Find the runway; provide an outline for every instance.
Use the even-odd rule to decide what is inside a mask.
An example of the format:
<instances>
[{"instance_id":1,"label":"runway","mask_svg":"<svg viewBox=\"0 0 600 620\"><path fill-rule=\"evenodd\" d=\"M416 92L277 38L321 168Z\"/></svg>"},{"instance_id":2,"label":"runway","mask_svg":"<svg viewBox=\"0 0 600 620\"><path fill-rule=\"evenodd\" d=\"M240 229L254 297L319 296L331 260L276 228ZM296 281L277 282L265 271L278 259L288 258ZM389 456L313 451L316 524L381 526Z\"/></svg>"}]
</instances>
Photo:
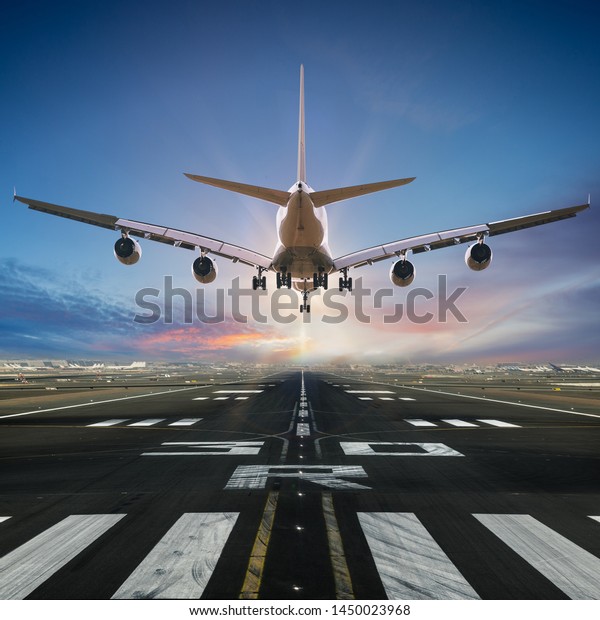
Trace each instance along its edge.
<instances>
[{"instance_id":1,"label":"runway","mask_svg":"<svg viewBox=\"0 0 600 620\"><path fill-rule=\"evenodd\" d=\"M548 381L530 384L430 381L375 371L368 375L295 369L259 377L193 385L118 386L92 391L84 385L72 390L3 392L0 403L0 599L355 599L600 599L600 401L598 388L572 386L556 390Z\"/></svg>"}]
</instances>

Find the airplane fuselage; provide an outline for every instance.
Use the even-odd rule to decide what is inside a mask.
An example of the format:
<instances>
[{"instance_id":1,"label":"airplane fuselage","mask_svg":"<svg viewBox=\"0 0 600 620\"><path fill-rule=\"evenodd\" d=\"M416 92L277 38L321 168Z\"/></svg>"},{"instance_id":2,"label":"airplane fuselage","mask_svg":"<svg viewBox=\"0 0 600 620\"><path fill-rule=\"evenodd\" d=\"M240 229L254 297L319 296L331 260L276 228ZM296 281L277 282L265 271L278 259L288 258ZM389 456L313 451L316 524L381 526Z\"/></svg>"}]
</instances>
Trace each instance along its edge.
<instances>
[{"instance_id":1,"label":"airplane fuselage","mask_svg":"<svg viewBox=\"0 0 600 620\"><path fill-rule=\"evenodd\" d=\"M333 261L328 244L327 223L327 216L324 207L315 208L310 196L313 191L309 186L302 182L297 182L289 190L291 194L287 206L278 208L277 221L278 243L274 253L273 264L273 270L283 272L290 272L294 280L312 279L315 273L330 273L333 269Z\"/></svg>"}]
</instances>

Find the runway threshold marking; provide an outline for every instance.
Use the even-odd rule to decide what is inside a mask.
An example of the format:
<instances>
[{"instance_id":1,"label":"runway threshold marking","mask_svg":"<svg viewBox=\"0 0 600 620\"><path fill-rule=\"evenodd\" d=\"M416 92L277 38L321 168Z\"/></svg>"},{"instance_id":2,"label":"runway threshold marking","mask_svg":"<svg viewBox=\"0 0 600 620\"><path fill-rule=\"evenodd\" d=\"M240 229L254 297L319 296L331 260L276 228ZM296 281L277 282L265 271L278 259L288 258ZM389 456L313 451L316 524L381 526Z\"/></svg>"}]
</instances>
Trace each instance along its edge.
<instances>
[{"instance_id":1,"label":"runway threshold marking","mask_svg":"<svg viewBox=\"0 0 600 620\"><path fill-rule=\"evenodd\" d=\"M322 493L322 504L326 527L330 558L331 562L335 585L336 595L336 599L345 600L355 599L352 582L346 559L342 540L334 508L332 494L328 492Z\"/></svg>"},{"instance_id":2,"label":"runway threshold marking","mask_svg":"<svg viewBox=\"0 0 600 620\"><path fill-rule=\"evenodd\" d=\"M219 558L239 515L235 512L219 512L215 513L184 513L139 565L111 598L116 599L192 599L200 597L209 581Z\"/></svg>"},{"instance_id":3,"label":"runway threshold marking","mask_svg":"<svg viewBox=\"0 0 600 620\"><path fill-rule=\"evenodd\" d=\"M0 599L23 599L70 561L124 517L126 514L93 514L91 515L71 515L6 555L0 559Z\"/></svg>"},{"instance_id":4,"label":"runway threshold marking","mask_svg":"<svg viewBox=\"0 0 600 620\"><path fill-rule=\"evenodd\" d=\"M415 515L410 513L374 512L357 513L359 520L388 598L398 600L454 600L479 599L478 595L447 556Z\"/></svg>"},{"instance_id":5,"label":"runway threshold marking","mask_svg":"<svg viewBox=\"0 0 600 620\"><path fill-rule=\"evenodd\" d=\"M572 599L583 600L591 599L595 600L600 599L600 559L570 541L529 515L521 514L473 514L481 523L534 568Z\"/></svg>"},{"instance_id":6,"label":"runway threshold marking","mask_svg":"<svg viewBox=\"0 0 600 620\"><path fill-rule=\"evenodd\" d=\"M279 491L271 491L268 496L261 519L260 525L255 538L242 588L239 595L239 599L258 599L268 547L273 526L277 505L279 495Z\"/></svg>"},{"instance_id":7,"label":"runway threshold marking","mask_svg":"<svg viewBox=\"0 0 600 620\"><path fill-rule=\"evenodd\" d=\"M165 421L164 417L161 419L147 419L136 422L129 424L128 425L128 426L133 427L146 427L155 425Z\"/></svg>"},{"instance_id":8,"label":"runway threshold marking","mask_svg":"<svg viewBox=\"0 0 600 620\"><path fill-rule=\"evenodd\" d=\"M201 389L202 385L197 387L185 388L161 392L157 392L119 398L102 400L71 405L30 411L15 414L1 415L0 419L10 418L36 414L62 410L85 407L98 405L135 399L151 397L161 395L170 394L185 391Z\"/></svg>"},{"instance_id":9,"label":"runway threshold marking","mask_svg":"<svg viewBox=\"0 0 600 620\"><path fill-rule=\"evenodd\" d=\"M86 425L86 427L108 427L116 425L121 424L128 421L128 419L109 419L111 420L107 420L99 422Z\"/></svg>"}]
</instances>

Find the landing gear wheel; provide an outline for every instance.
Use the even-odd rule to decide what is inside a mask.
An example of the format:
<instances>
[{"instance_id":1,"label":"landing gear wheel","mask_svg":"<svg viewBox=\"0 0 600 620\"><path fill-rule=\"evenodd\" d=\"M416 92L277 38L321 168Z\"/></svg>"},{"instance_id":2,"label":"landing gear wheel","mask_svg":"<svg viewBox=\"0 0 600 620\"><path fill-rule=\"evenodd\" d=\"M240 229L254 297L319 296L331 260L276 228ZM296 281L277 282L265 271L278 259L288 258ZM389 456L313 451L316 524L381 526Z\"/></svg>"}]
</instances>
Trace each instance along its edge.
<instances>
[{"instance_id":1,"label":"landing gear wheel","mask_svg":"<svg viewBox=\"0 0 600 620\"><path fill-rule=\"evenodd\" d=\"M253 290L257 290L258 286L258 278L257 276L253 276L252 281L252 286Z\"/></svg>"}]
</instances>

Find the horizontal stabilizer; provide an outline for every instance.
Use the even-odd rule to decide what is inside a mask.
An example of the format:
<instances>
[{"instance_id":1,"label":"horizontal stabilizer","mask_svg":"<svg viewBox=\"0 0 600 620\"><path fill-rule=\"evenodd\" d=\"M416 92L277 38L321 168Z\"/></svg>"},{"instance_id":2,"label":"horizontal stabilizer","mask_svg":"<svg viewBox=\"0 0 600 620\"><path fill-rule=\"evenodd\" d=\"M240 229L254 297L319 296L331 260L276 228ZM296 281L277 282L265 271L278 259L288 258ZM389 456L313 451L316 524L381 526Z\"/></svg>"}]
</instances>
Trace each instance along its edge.
<instances>
[{"instance_id":1,"label":"horizontal stabilizer","mask_svg":"<svg viewBox=\"0 0 600 620\"><path fill-rule=\"evenodd\" d=\"M186 177L198 182L256 198L282 206L286 206L290 196L290 192L273 189L239 183L230 181L184 173Z\"/></svg>"},{"instance_id":2,"label":"horizontal stabilizer","mask_svg":"<svg viewBox=\"0 0 600 620\"><path fill-rule=\"evenodd\" d=\"M416 177L407 178L341 188L319 191L312 193L311 198L315 207L319 207L336 202L376 192L393 188L407 184L413 181Z\"/></svg>"}]
</instances>

